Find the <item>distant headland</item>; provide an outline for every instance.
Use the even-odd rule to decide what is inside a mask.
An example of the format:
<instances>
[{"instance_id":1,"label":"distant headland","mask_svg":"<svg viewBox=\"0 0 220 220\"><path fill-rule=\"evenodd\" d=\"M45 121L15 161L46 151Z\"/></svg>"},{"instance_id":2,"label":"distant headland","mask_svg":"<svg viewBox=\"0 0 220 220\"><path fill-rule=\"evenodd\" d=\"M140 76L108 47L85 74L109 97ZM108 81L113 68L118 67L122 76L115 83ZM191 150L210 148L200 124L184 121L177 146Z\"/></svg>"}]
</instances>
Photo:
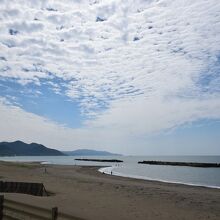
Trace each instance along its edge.
<instances>
[{"instance_id":1,"label":"distant headland","mask_svg":"<svg viewBox=\"0 0 220 220\"><path fill-rule=\"evenodd\" d=\"M43 145L35 143L28 144L21 141L17 141L13 142L0 142L0 156L64 156L65 154L59 151L54 149L48 148Z\"/></svg>"},{"instance_id":2,"label":"distant headland","mask_svg":"<svg viewBox=\"0 0 220 220\"><path fill-rule=\"evenodd\" d=\"M60 151L55 149L49 148L41 144L35 143L28 144L23 142L19 140L12 142L0 142L0 156L120 156L120 154L111 153L106 151L100 151L88 149L79 149L71 151Z\"/></svg>"}]
</instances>

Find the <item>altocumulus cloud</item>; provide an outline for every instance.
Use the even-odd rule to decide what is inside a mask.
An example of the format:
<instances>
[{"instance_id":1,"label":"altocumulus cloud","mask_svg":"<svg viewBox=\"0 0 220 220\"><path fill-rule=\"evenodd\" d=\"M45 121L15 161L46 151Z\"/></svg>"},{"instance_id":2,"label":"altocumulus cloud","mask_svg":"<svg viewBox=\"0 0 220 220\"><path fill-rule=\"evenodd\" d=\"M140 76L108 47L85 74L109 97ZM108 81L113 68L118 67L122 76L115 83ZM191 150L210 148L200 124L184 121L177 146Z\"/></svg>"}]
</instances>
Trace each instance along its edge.
<instances>
[{"instance_id":1,"label":"altocumulus cloud","mask_svg":"<svg viewBox=\"0 0 220 220\"><path fill-rule=\"evenodd\" d=\"M51 135L57 132L60 139L73 135L81 144L84 138L88 139L99 133L105 138L106 142L114 137L120 139L120 144L127 138L134 138L176 127L183 124L203 119L218 119L220 115L220 73L220 0L184 0L135 0L112 0L44 1L0 0L0 78L6 80L13 80L25 86L30 83L37 84L40 88L42 81L48 80L54 83L53 79L62 79L62 85L56 82L56 91L60 91L73 101L78 100L81 114L87 116L83 127L78 130L63 127L24 111L20 108L1 102L1 110L9 107L10 111L5 116L18 112L26 122L33 117L37 117L36 128L42 127L44 123L54 127L48 131ZM94 146L98 143L103 144L94 140ZM64 128L64 132L57 131Z\"/></svg>"}]
</instances>

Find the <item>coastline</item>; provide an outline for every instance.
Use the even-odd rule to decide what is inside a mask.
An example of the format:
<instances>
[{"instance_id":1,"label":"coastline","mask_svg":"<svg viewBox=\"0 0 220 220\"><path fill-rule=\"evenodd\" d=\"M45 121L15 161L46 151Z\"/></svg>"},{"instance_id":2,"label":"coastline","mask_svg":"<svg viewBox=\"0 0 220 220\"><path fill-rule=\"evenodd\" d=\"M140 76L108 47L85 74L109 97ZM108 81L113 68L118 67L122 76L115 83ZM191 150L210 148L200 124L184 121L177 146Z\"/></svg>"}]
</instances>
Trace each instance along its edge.
<instances>
[{"instance_id":1,"label":"coastline","mask_svg":"<svg viewBox=\"0 0 220 220\"><path fill-rule=\"evenodd\" d=\"M196 187L179 184L165 183L155 181L135 179L110 175L106 175L98 172L99 167L95 166L83 167L71 165L43 165L39 163L22 163L0 162L0 172L1 180L15 181L42 182L47 190L54 195L47 197L39 197L22 194L8 193L3 193L7 198L28 203L34 205L48 207L58 206L61 211L85 219L98 219L103 220L118 219L122 220L133 219L138 219L142 220L150 219L163 220L173 219L177 220L182 219L193 220L200 219L204 220L207 219L216 220L220 218L220 190L216 189L201 187ZM43 173L46 167L48 173Z\"/></svg>"},{"instance_id":2,"label":"coastline","mask_svg":"<svg viewBox=\"0 0 220 220\"><path fill-rule=\"evenodd\" d=\"M142 180L151 181L155 181L163 183L177 184L189 186L202 187L209 188L220 189L220 186L205 185L199 184L189 183L185 182L171 181L161 179L151 178L143 176L133 175L125 174L118 172L113 171L113 168L115 167L111 167L107 166L109 167L103 167L97 170L100 172L109 175L117 176L126 178L130 178L140 180L138 179ZM112 170L112 175L111 173Z\"/></svg>"},{"instance_id":3,"label":"coastline","mask_svg":"<svg viewBox=\"0 0 220 220\"><path fill-rule=\"evenodd\" d=\"M194 186L201 186L211 188L220 188L220 168L208 168L176 166L166 166L146 165L138 164L137 160L138 161L144 160L144 158L149 160L166 161L194 161L197 163L219 163L220 159L220 156L195 156L191 157L187 156L179 156L175 157L171 156L163 157L160 156L156 157L151 156L147 157L133 157L125 156L117 158L125 162L122 164L84 161L75 161L76 157L68 156L60 157L48 157L46 156L42 157L23 157L1 158L5 161L35 162L40 162L45 165L48 164L66 165L93 166L98 166L102 167L113 166L113 175L133 178L138 179L157 181L168 183L172 183L189 185ZM87 159L111 160L115 158L109 157L91 157Z\"/></svg>"}]
</instances>

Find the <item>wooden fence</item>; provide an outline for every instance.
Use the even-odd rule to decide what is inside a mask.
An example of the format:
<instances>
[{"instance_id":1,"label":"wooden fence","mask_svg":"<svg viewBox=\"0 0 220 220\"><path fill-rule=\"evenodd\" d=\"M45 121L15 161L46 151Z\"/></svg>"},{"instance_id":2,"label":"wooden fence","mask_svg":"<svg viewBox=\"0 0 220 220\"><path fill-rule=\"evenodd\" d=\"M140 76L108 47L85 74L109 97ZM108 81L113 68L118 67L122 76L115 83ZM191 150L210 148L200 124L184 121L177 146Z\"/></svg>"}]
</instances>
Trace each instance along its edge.
<instances>
[{"instance_id":1,"label":"wooden fence","mask_svg":"<svg viewBox=\"0 0 220 220\"><path fill-rule=\"evenodd\" d=\"M1 192L20 193L33 195L36 196L47 196L48 194L43 184L44 183L39 183L21 182L14 182L4 181L0 181L0 192Z\"/></svg>"},{"instance_id":2,"label":"wooden fence","mask_svg":"<svg viewBox=\"0 0 220 220\"><path fill-rule=\"evenodd\" d=\"M41 207L34 206L32 205L19 202L4 198L4 196L0 194L0 220L84 220L61 212L59 212L57 207L53 207L52 209L48 209Z\"/></svg>"}]
</instances>

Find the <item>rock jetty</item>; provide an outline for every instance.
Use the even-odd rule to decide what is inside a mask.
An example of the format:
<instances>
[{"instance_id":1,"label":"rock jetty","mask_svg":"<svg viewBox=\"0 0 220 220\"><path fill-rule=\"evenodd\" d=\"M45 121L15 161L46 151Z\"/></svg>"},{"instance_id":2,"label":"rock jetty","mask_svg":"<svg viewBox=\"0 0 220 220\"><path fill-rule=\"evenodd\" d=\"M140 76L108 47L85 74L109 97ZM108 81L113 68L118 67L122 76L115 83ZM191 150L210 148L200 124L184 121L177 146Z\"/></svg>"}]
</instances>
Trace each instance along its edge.
<instances>
[{"instance_id":1,"label":"rock jetty","mask_svg":"<svg viewBox=\"0 0 220 220\"><path fill-rule=\"evenodd\" d=\"M220 169L220 163L205 163L189 162L174 162L158 161L140 161L137 163L141 164L158 165L163 165L178 166L182 166L199 167L208 168L215 167L219 167Z\"/></svg>"},{"instance_id":2,"label":"rock jetty","mask_svg":"<svg viewBox=\"0 0 220 220\"><path fill-rule=\"evenodd\" d=\"M124 161L120 160L114 159L107 160L109 159L81 159L77 158L74 160L80 161L84 161L99 162L113 162L120 163Z\"/></svg>"}]
</instances>

